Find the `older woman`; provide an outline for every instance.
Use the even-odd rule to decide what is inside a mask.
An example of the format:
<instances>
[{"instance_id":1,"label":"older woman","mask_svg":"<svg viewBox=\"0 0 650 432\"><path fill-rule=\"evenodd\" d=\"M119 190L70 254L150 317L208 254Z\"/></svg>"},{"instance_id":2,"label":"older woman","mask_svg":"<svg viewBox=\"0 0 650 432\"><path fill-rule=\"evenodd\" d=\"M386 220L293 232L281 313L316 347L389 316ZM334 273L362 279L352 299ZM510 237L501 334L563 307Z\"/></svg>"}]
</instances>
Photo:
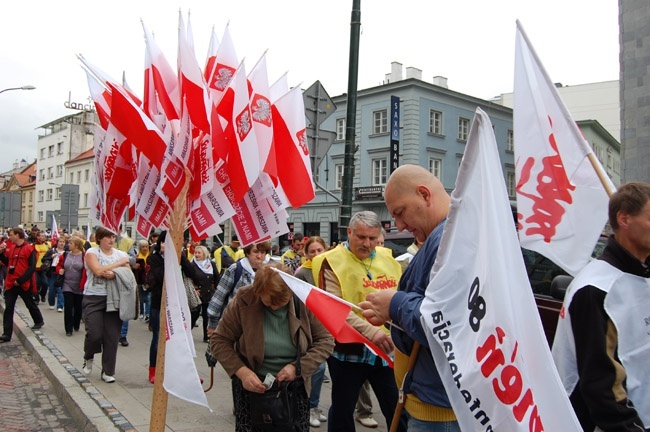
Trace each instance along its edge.
<instances>
[{"instance_id":1,"label":"older woman","mask_svg":"<svg viewBox=\"0 0 650 432\"><path fill-rule=\"evenodd\" d=\"M209 252L205 246L195 245L193 251L193 255L192 259L188 261L183 255L181 261L184 273L194 282L201 300L201 305L191 312L191 325L193 329L199 316L202 316L203 332L203 338L204 342L209 342L207 330L208 326L208 307L220 278L215 262L209 259Z\"/></svg>"},{"instance_id":2,"label":"older woman","mask_svg":"<svg viewBox=\"0 0 650 432\"><path fill-rule=\"evenodd\" d=\"M150 252L150 246L147 240L142 239L137 242L138 248L138 255L136 256L135 263L133 266L133 270L138 288L139 302L139 312L140 316L145 322L149 322L151 305L151 292L146 288L145 279L148 267L147 259L148 259Z\"/></svg>"},{"instance_id":3,"label":"older woman","mask_svg":"<svg viewBox=\"0 0 650 432\"><path fill-rule=\"evenodd\" d=\"M62 255L56 268L56 274L63 276L63 283L61 287L62 292L65 299L64 304L64 326L67 336L72 336L73 329L79 331L82 315L82 309L83 291L87 278L84 266L84 260L85 256L84 247L84 241L77 237L71 237L68 243L69 251Z\"/></svg>"},{"instance_id":4,"label":"older woman","mask_svg":"<svg viewBox=\"0 0 650 432\"><path fill-rule=\"evenodd\" d=\"M116 278L116 272L118 268L125 267L130 273L129 258L126 253L114 248L115 244L116 234L100 226L95 233L98 246L90 248L86 253L85 264L87 279L84 290L84 297L82 305L83 317L86 329L86 334L84 344L84 360L82 371L87 375L92 372L94 354L102 352L102 380L108 383L116 382L114 377L118 344L122 322L117 310L107 311L108 281Z\"/></svg>"},{"instance_id":5,"label":"older woman","mask_svg":"<svg viewBox=\"0 0 650 432\"><path fill-rule=\"evenodd\" d=\"M251 425L251 393L264 393L267 389L264 383L265 376L272 375L277 383L294 382L297 403L294 420L294 431L309 431L309 405L304 380L298 378L296 363L299 354L300 376L309 377L333 350L334 341L331 335L305 306L294 296L281 277L269 265L258 269L253 285L241 288L232 303L224 312L223 317L212 337L212 352L232 379L237 431L256 431L255 427Z\"/></svg>"},{"instance_id":6,"label":"older woman","mask_svg":"<svg viewBox=\"0 0 650 432\"><path fill-rule=\"evenodd\" d=\"M255 277L255 273L264 263L267 254L271 248L270 242L266 241L261 243L247 245L243 250L246 257L231 265L224 273L208 306L208 336L216 328L223 311L229 302L235 295L240 287L252 284Z\"/></svg>"}]
</instances>

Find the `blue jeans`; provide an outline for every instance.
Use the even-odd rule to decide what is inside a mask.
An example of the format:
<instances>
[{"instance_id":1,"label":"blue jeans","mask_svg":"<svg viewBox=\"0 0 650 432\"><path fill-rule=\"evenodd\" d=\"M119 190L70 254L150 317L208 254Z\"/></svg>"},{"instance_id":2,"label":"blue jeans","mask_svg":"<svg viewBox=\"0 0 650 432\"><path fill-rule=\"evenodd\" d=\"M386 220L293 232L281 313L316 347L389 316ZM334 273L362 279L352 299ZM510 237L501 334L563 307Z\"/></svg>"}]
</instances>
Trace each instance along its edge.
<instances>
[{"instance_id":1,"label":"blue jeans","mask_svg":"<svg viewBox=\"0 0 650 432\"><path fill-rule=\"evenodd\" d=\"M55 306L55 302L58 309L64 308L64 298L63 293L61 287L57 288L54 287L54 281L57 275L53 274L47 278L48 286L48 302L49 306Z\"/></svg>"},{"instance_id":2,"label":"blue jeans","mask_svg":"<svg viewBox=\"0 0 650 432\"><path fill-rule=\"evenodd\" d=\"M157 355L158 342L160 326L160 310L152 309L151 312L149 325L152 331L152 338L150 347L149 358L149 367L156 367Z\"/></svg>"},{"instance_id":3,"label":"blue jeans","mask_svg":"<svg viewBox=\"0 0 650 432\"><path fill-rule=\"evenodd\" d=\"M394 376L393 370L387 366L382 366L381 359L378 358L376 364L358 363L338 360L330 355L327 361L332 382L331 403L328 418L328 432L355 432L354 412L361 387L366 380L369 382L379 402L380 408L388 426L391 424L398 398L398 392ZM398 430L402 432L406 431L405 419L400 422Z\"/></svg>"},{"instance_id":4,"label":"blue jeans","mask_svg":"<svg viewBox=\"0 0 650 432\"><path fill-rule=\"evenodd\" d=\"M320 395L324 377L326 369L326 364L324 361L314 372L311 377L311 390L309 398L309 404L310 408L318 408L320 399Z\"/></svg>"},{"instance_id":5,"label":"blue jeans","mask_svg":"<svg viewBox=\"0 0 650 432\"><path fill-rule=\"evenodd\" d=\"M126 338L128 333L128 325L129 325L128 321L123 321L122 324L120 334L120 338Z\"/></svg>"},{"instance_id":6,"label":"blue jeans","mask_svg":"<svg viewBox=\"0 0 650 432\"><path fill-rule=\"evenodd\" d=\"M461 430L457 421L445 422L430 422L426 421L418 420L409 415L407 411L408 425L407 432L460 432Z\"/></svg>"},{"instance_id":7,"label":"blue jeans","mask_svg":"<svg viewBox=\"0 0 650 432\"><path fill-rule=\"evenodd\" d=\"M138 285L139 298L140 302L139 307L139 315L144 316L150 315L151 303L151 292L144 290L142 285Z\"/></svg>"}]
</instances>

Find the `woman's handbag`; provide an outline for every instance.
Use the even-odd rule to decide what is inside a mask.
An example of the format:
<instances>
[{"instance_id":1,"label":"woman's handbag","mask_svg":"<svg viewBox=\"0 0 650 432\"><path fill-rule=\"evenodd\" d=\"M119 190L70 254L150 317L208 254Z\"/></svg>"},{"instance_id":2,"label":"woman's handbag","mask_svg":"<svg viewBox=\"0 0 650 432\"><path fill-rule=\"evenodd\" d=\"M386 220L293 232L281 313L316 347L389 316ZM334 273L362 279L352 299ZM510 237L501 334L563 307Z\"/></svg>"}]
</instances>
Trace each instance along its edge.
<instances>
[{"instance_id":1,"label":"woman's handbag","mask_svg":"<svg viewBox=\"0 0 650 432\"><path fill-rule=\"evenodd\" d=\"M185 288L186 294L187 296L189 309L194 309L200 305L201 305L201 300L199 296L196 291L196 287L192 279L185 275L183 275L183 281Z\"/></svg>"},{"instance_id":2,"label":"woman's handbag","mask_svg":"<svg viewBox=\"0 0 650 432\"><path fill-rule=\"evenodd\" d=\"M296 423L299 423L298 416L298 398L300 398L300 391L304 391L304 384L301 377L297 377L293 382L274 383L272 387L263 393L246 392L249 400L250 418L250 424L255 430L274 431L293 431Z\"/></svg>"},{"instance_id":3,"label":"woman's handbag","mask_svg":"<svg viewBox=\"0 0 650 432\"><path fill-rule=\"evenodd\" d=\"M64 280L64 275L58 274L56 274L53 284L54 288L62 288Z\"/></svg>"}]
</instances>

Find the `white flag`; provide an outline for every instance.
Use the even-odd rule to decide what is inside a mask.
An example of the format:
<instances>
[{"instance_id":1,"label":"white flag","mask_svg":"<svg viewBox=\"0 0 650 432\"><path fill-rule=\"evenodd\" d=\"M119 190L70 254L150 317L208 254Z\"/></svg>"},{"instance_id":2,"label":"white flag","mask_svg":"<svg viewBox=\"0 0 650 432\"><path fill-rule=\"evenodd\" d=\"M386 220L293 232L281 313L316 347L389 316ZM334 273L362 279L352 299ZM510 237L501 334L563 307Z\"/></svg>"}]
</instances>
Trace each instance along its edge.
<instances>
[{"instance_id":1,"label":"white flag","mask_svg":"<svg viewBox=\"0 0 650 432\"><path fill-rule=\"evenodd\" d=\"M462 431L582 431L556 370L544 334L528 280L514 227L496 142L489 118L481 109L477 108L453 194L450 212L444 230L439 251L421 308L422 321L434 359Z\"/></svg>"},{"instance_id":2,"label":"white flag","mask_svg":"<svg viewBox=\"0 0 650 432\"><path fill-rule=\"evenodd\" d=\"M588 153L593 153L562 101L557 90L538 59L519 22L517 21L514 96L514 125L517 203L519 238L523 247L537 251L557 264L573 276L587 263L607 219L608 196L588 158ZM614 187L604 173L612 191ZM600 172L605 172L598 162Z\"/></svg>"},{"instance_id":3,"label":"white flag","mask_svg":"<svg viewBox=\"0 0 650 432\"><path fill-rule=\"evenodd\" d=\"M191 319L178 259L171 236L167 234L165 242L165 271L164 277L166 289L166 303L167 326L165 332L161 332L160 337L166 337L165 352L165 369L163 385L167 392L183 400L210 408L200 382L194 359L196 355L191 330Z\"/></svg>"}]
</instances>

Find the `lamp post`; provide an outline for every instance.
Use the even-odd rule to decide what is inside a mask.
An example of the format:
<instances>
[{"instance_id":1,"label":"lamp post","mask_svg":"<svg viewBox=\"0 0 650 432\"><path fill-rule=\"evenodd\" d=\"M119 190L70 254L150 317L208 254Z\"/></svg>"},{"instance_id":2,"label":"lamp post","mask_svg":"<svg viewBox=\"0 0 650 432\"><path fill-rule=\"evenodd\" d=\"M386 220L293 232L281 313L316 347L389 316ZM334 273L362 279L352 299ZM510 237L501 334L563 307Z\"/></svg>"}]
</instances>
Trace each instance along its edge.
<instances>
[{"instance_id":1,"label":"lamp post","mask_svg":"<svg viewBox=\"0 0 650 432\"><path fill-rule=\"evenodd\" d=\"M8 88L1 90L0 89L0 93L13 90L32 90L36 89L36 87L31 85L23 85L25 86Z\"/></svg>"}]
</instances>

